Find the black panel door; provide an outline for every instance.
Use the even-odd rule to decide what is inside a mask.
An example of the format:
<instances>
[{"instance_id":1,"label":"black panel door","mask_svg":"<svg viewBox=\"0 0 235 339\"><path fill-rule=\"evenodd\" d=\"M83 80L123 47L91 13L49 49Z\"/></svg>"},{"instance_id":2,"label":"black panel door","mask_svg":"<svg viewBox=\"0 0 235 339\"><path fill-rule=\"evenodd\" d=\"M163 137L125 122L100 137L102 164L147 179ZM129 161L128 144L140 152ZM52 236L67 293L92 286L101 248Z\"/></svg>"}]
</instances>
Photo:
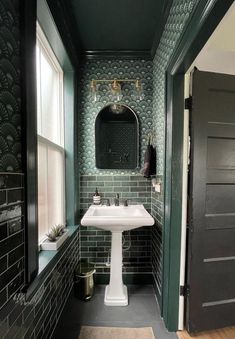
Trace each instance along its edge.
<instances>
[{"instance_id":1,"label":"black panel door","mask_svg":"<svg viewBox=\"0 0 235 339\"><path fill-rule=\"evenodd\" d=\"M193 75L193 91L191 119L191 158L189 208L188 274L189 294L187 301L187 312L186 319L187 329L192 332L225 327L235 324L235 76L197 71Z\"/></svg>"}]
</instances>

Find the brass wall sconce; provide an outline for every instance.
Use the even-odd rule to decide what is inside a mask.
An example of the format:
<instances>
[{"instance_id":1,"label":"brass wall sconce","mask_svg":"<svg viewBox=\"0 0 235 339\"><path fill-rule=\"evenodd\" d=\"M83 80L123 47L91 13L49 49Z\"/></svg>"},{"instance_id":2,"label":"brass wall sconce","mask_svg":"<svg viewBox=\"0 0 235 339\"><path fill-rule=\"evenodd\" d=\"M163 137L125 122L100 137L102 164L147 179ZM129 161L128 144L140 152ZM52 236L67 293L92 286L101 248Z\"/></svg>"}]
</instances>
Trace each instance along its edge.
<instances>
[{"instance_id":1,"label":"brass wall sconce","mask_svg":"<svg viewBox=\"0 0 235 339\"><path fill-rule=\"evenodd\" d=\"M135 95L136 99L142 100L143 98L143 94L141 81L137 79L113 79L107 80L103 79L105 80L93 80L91 81L90 90L92 94L93 100L95 102L97 101L98 97L98 88L99 84L104 83L110 83L110 90L113 96L113 101L116 102L122 101L121 100L123 96L122 89L122 85L125 83L133 83L135 91Z\"/></svg>"}]
</instances>

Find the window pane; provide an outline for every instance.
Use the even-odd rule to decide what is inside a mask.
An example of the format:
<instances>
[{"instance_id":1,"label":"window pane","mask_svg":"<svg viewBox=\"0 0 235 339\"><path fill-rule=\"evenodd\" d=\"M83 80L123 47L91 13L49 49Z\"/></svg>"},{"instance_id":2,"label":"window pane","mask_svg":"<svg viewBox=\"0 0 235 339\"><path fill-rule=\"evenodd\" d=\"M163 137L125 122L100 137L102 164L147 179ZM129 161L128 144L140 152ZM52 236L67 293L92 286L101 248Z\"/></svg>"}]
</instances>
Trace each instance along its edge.
<instances>
[{"instance_id":1,"label":"window pane","mask_svg":"<svg viewBox=\"0 0 235 339\"><path fill-rule=\"evenodd\" d=\"M42 128L42 135L46 138L55 143L60 144L60 126L59 121L60 117L59 110L59 74L52 66L44 55L45 54L41 53L41 94Z\"/></svg>"},{"instance_id":2,"label":"window pane","mask_svg":"<svg viewBox=\"0 0 235 339\"><path fill-rule=\"evenodd\" d=\"M39 228L38 226L39 243L44 238L46 233L48 233L48 219L47 198L47 151L46 146L40 143L38 143L38 223Z\"/></svg>"},{"instance_id":3,"label":"window pane","mask_svg":"<svg viewBox=\"0 0 235 339\"><path fill-rule=\"evenodd\" d=\"M38 38L37 39L37 99L38 145L38 207L39 229L39 243L43 239L53 225L65 222L64 217L64 153L62 148L64 140L63 105L63 72L43 32L38 24L37 29Z\"/></svg>"},{"instance_id":4,"label":"window pane","mask_svg":"<svg viewBox=\"0 0 235 339\"><path fill-rule=\"evenodd\" d=\"M50 227L56 224L64 224L64 202L63 204L64 198L64 158L63 153L55 149L48 147L48 209L49 207L48 213L48 217L49 227Z\"/></svg>"},{"instance_id":5,"label":"window pane","mask_svg":"<svg viewBox=\"0 0 235 339\"><path fill-rule=\"evenodd\" d=\"M40 48L38 44L37 43L36 50L36 58L37 76L37 128L38 134L42 135L41 134L42 132L41 129L41 87L40 70Z\"/></svg>"}]
</instances>

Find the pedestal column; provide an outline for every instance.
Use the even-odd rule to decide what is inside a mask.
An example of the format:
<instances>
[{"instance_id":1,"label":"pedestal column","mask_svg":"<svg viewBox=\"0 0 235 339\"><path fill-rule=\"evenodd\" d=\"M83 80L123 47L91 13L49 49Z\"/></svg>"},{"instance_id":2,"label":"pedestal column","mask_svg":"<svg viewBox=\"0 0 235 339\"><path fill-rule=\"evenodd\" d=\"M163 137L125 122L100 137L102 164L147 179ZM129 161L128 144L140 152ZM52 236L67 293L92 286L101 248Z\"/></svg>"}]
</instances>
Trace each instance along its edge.
<instances>
[{"instance_id":1,"label":"pedestal column","mask_svg":"<svg viewBox=\"0 0 235 339\"><path fill-rule=\"evenodd\" d=\"M126 286L123 284L122 275L122 231L113 231L112 234L111 257L110 280L109 286L106 286L105 295L105 305L112 306L124 306L128 305L128 301L127 290Z\"/></svg>"}]
</instances>

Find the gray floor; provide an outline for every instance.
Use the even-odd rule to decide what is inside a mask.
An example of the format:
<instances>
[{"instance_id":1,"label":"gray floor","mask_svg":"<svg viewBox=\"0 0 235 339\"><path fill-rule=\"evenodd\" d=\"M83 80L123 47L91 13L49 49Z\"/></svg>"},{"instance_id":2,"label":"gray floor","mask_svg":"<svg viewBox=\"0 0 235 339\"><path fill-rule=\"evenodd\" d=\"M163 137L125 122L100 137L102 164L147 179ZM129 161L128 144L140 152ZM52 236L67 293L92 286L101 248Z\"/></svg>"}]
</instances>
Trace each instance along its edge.
<instances>
[{"instance_id":1,"label":"gray floor","mask_svg":"<svg viewBox=\"0 0 235 339\"><path fill-rule=\"evenodd\" d=\"M85 302L80 301L71 294L71 295L65 307L58 325L54 334L53 339L78 339L81 326L85 325L90 326L126 327L152 327L155 335L155 339L176 339L177 337L175 333L170 333L166 330L163 322L161 318L159 309L154 292L153 287L149 285L143 286L138 286L134 285L128 286L129 301L129 305L125 307L112 307L104 305L104 285L96 286L96 290L92 300Z\"/></svg>"}]
</instances>

